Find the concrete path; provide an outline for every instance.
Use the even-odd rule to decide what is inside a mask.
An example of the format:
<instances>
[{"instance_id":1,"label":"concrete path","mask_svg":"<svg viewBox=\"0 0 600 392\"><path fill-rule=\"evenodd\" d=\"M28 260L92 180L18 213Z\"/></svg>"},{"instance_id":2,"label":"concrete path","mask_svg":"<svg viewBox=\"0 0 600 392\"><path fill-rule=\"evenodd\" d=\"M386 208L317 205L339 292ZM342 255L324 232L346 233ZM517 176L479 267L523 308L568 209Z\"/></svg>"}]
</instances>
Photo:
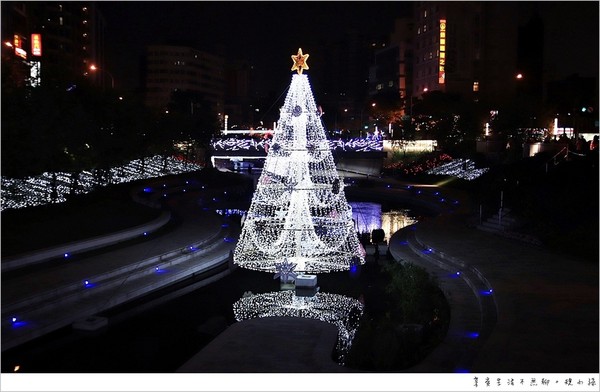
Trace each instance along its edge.
<instances>
[{"instance_id":1,"label":"concrete path","mask_svg":"<svg viewBox=\"0 0 600 392\"><path fill-rule=\"evenodd\" d=\"M426 219L411 229L408 242L413 245L413 256L408 258L425 267L437 275L451 305L451 329L447 340L437 351L446 350L446 344L462 346L466 352L456 348L445 355L454 371L519 373L576 372L599 373L599 318L598 263L581 260L569 254L556 254L543 248L477 229L471 223L471 207L467 196L456 191L440 189L441 193L460 201L455 210L447 211L432 219ZM434 354L418 367L414 371L436 371L439 361L435 359L438 353ZM391 250L400 250L396 241ZM478 321L481 329L475 329ZM456 339L462 336L463 343Z\"/></svg>"},{"instance_id":2,"label":"concrete path","mask_svg":"<svg viewBox=\"0 0 600 392\"><path fill-rule=\"evenodd\" d=\"M223 218L212 211L205 211L198 203L198 193L173 197L169 204L175 218L169 229L154 234L145 241L134 244L125 244L60 260L53 260L34 267L2 275L2 351L13 347L79 320L89 318L100 312L229 261L229 256L239 232L239 227L224 224Z\"/></svg>"}]
</instances>

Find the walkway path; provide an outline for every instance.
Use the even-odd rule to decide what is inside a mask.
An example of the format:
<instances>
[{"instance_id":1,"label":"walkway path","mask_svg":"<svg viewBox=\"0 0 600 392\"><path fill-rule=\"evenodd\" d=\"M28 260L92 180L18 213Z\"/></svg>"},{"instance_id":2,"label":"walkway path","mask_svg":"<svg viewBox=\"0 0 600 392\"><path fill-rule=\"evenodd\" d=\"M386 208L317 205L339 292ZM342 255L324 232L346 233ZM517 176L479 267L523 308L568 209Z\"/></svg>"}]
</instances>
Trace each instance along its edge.
<instances>
[{"instance_id":1,"label":"walkway path","mask_svg":"<svg viewBox=\"0 0 600 392\"><path fill-rule=\"evenodd\" d=\"M239 228L224 224L223 219L213 211L205 211L198 203L198 193L173 197L169 204L175 219L170 229L157 232L144 241L133 244L124 244L59 260L53 260L25 270L2 274L2 352L37 337L80 320L94 321L91 317L102 311L166 286L229 261L229 255L235 244Z\"/></svg>"},{"instance_id":2,"label":"walkway path","mask_svg":"<svg viewBox=\"0 0 600 392\"><path fill-rule=\"evenodd\" d=\"M413 371L455 371L513 373L583 372L598 373L599 369L599 317L598 264L581 260L569 254L555 254L543 248L477 229L470 224L472 208L466 195L447 189L438 189L442 194L460 202L454 210L444 212L433 219L426 219L393 239L391 247L400 256L424 266L437 275L451 305L452 318L448 339L428 358ZM398 246L405 237L411 250L403 250L407 245Z\"/></svg>"}]
</instances>

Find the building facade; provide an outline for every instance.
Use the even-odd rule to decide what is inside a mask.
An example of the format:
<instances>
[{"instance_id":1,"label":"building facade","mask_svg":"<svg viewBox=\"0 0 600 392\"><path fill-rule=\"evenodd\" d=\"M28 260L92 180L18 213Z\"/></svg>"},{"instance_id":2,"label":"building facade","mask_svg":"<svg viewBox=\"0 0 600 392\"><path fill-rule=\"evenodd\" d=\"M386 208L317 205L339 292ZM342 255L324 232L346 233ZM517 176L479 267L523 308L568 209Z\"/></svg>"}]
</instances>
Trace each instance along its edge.
<instances>
[{"instance_id":1,"label":"building facade","mask_svg":"<svg viewBox=\"0 0 600 392\"><path fill-rule=\"evenodd\" d=\"M460 94L473 100L498 101L509 99L516 90L518 82L515 78L518 73L518 17L518 3L488 2L416 2L414 9L415 28L414 32L413 95L419 96L428 91L441 91Z\"/></svg>"},{"instance_id":2,"label":"building facade","mask_svg":"<svg viewBox=\"0 0 600 392\"><path fill-rule=\"evenodd\" d=\"M222 57L184 46L158 45L150 45L146 49L145 105L153 108L164 109L168 105L172 92L179 90L197 93L202 95L206 101L210 103L215 113L223 114L224 106L224 98L226 87L225 61Z\"/></svg>"},{"instance_id":3,"label":"building facade","mask_svg":"<svg viewBox=\"0 0 600 392\"><path fill-rule=\"evenodd\" d=\"M105 21L93 2L2 2L2 25L3 59L11 59L14 64L17 59L19 68L28 70L21 77L26 78L15 82L35 86L53 79L60 83L74 83L82 77L88 77L98 83L104 83L108 75L101 72L90 74L90 65L103 69L104 63L104 37Z\"/></svg>"}]
</instances>

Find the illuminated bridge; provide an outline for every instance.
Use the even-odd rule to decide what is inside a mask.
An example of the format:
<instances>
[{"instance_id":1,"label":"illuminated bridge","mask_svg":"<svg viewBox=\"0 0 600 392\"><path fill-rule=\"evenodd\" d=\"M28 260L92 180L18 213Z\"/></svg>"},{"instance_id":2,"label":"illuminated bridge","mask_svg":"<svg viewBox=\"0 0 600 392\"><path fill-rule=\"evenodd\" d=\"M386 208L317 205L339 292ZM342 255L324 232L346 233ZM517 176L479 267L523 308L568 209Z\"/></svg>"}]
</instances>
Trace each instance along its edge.
<instances>
[{"instance_id":1,"label":"illuminated bridge","mask_svg":"<svg viewBox=\"0 0 600 392\"><path fill-rule=\"evenodd\" d=\"M237 131L222 131L223 136L211 140L211 159L213 166L220 169L235 170L249 170L262 167L272 140L270 136L272 131L264 131L241 130ZM372 138L353 138L349 139L329 139L329 145L338 169L365 174L374 175L380 173L383 161L386 154L383 150L383 140Z\"/></svg>"}]
</instances>

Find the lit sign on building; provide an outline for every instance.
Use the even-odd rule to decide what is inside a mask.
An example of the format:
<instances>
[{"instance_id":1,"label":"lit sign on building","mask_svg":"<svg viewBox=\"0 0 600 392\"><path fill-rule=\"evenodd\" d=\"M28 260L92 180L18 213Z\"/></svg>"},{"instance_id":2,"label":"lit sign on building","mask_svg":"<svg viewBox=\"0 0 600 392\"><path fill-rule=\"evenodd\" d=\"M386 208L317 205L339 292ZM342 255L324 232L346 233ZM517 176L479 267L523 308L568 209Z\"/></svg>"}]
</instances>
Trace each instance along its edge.
<instances>
[{"instance_id":1,"label":"lit sign on building","mask_svg":"<svg viewBox=\"0 0 600 392\"><path fill-rule=\"evenodd\" d=\"M42 49L41 34L32 34L31 37L31 47L32 55L35 56L41 56L42 54Z\"/></svg>"},{"instance_id":2,"label":"lit sign on building","mask_svg":"<svg viewBox=\"0 0 600 392\"><path fill-rule=\"evenodd\" d=\"M28 58L27 57L27 53L26 51L22 49L22 38L17 34L15 34L14 37L13 44L14 50L16 55L24 59Z\"/></svg>"},{"instance_id":3,"label":"lit sign on building","mask_svg":"<svg viewBox=\"0 0 600 392\"><path fill-rule=\"evenodd\" d=\"M440 19L440 23L439 50L439 65L438 84L445 84L445 63L446 57L445 59L446 47L446 19Z\"/></svg>"}]
</instances>

